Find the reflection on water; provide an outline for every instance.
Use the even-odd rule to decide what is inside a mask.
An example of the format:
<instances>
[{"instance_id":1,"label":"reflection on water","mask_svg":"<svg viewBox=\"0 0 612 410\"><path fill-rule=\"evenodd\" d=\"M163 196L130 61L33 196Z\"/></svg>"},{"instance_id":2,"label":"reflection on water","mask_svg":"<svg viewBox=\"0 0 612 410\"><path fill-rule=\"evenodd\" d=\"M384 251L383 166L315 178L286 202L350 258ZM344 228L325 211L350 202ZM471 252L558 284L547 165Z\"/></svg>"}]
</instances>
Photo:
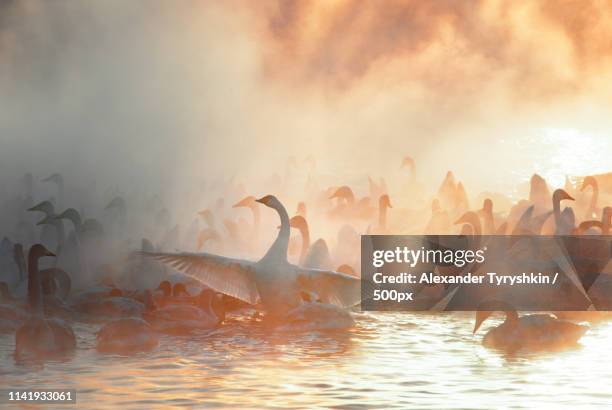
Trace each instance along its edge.
<instances>
[{"instance_id":1,"label":"reflection on water","mask_svg":"<svg viewBox=\"0 0 612 410\"><path fill-rule=\"evenodd\" d=\"M555 408L594 405L608 406L612 398L608 383L612 359L606 352L612 342L612 324L595 324L577 347L564 352L508 357L480 346L481 334L472 337L473 316L466 314L357 313L357 327L351 332L339 334L310 333L301 335L265 332L259 325L234 318L223 328L189 337L163 337L155 352L126 357L98 354L94 348L96 325L76 325L79 349L72 358L42 364L16 363L13 357L14 335L0 335L0 377L7 388L76 388L79 406L89 408L147 408L190 407L258 408L265 407L294 408L413 408L417 407L460 408L520 408L554 404Z\"/></svg>"}]
</instances>

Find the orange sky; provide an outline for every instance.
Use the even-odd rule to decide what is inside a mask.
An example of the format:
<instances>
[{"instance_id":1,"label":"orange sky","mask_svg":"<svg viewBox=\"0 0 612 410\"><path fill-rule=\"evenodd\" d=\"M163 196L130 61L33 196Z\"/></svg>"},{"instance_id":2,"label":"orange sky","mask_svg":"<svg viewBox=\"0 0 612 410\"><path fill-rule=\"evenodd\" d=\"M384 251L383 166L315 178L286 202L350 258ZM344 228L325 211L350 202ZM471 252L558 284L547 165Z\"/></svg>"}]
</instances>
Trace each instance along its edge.
<instances>
[{"instance_id":1,"label":"orange sky","mask_svg":"<svg viewBox=\"0 0 612 410\"><path fill-rule=\"evenodd\" d=\"M19 172L19 164L35 164L45 169L92 167L91 155L114 156L114 167L101 167L95 173L117 181L117 175L133 175L133 180L176 181L180 174L199 177L230 174L263 177L282 170L288 156L316 156L320 171L341 179L394 174L403 155L414 155L425 183L438 184L450 168L474 190L496 188L500 179L510 186L536 172L556 177L605 171L612 151L609 132L612 127L612 73L611 69L612 3L601 1L369 1L336 0L203 2L192 0L162 1L25 0L0 6L0 86L8 97L0 101L0 138L7 139L7 168Z\"/></svg>"}]
</instances>

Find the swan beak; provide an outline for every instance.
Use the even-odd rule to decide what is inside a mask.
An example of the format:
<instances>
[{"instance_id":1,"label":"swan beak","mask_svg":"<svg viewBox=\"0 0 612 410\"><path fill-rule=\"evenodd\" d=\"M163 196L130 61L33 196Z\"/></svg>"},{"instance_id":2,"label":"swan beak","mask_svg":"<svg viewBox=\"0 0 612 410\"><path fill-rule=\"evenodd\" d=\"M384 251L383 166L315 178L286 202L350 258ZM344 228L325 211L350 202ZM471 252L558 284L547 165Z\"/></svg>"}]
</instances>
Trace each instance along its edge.
<instances>
[{"instance_id":1,"label":"swan beak","mask_svg":"<svg viewBox=\"0 0 612 410\"><path fill-rule=\"evenodd\" d=\"M263 198L255 199L256 200L254 201L262 204L267 205L265 197L261 197Z\"/></svg>"},{"instance_id":2,"label":"swan beak","mask_svg":"<svg viewBox=\"0 0 612 410\"><path fill-rule=\"evenodd\" d=\"M44 255L47 256L52 257L56 257L56 254L50 251L49 251Z\"/></svg>"}]
</instances>

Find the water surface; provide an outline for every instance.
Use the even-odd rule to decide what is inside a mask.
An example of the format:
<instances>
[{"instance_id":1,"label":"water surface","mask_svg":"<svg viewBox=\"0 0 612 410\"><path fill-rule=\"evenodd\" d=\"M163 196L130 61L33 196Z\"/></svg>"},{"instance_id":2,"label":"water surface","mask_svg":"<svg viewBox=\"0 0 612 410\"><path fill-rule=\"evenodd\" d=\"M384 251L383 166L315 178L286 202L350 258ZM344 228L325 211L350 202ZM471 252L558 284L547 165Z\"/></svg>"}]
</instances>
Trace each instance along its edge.
<instances>
[{"instance_id":1,"label":"water surface","mask_svg":"<svg viewBox=\"0 0 612 410\"><path fill-rule=\"evenodd\" d=\"M151 352L128 357L100 354L94 349L97 325L75 324L79 347L74 355L61 361L38 363L17 363L13 357L14 335L0 335L0 377L7 388L75 388L79 407L117 409L206 408L480 408L532 408L537 407L574 408L586 405L608 407L612 401L612 392L609 387L612 360L607 352L612 342L612 324L594 324L578 346L562 352L508 357L480 346L482 333L472 337L473 318L471 314L356 313L357 327L350 332L289 334L264 331L260 324L234 317L221 329L186 337L162 336L159 348Z\"/></svg>"}]
</instances>

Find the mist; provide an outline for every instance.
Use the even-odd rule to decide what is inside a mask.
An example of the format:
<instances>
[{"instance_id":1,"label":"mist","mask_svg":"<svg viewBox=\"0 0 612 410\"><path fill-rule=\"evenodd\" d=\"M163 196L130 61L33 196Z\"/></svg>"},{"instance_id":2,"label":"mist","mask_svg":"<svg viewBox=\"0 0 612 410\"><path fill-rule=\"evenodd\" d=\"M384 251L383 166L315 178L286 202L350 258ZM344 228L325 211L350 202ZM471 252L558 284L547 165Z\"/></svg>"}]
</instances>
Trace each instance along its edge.
<instances>
[{"instance_id":1,"label":"mist","mask_svg":"<svg viewBox=\"0 0 612 410\"><path fill-rule=\"evenodd\" d=\"M387 1L383 5L350 1L324 2L248 2L56 0L3 1L0 11L0 137L2 141L0 169L3 193L13 192L16 180L29 171L37 178L39 201L50 191L39 179L59 171L71 187L96 187L100 194L97 212L116 194L160 195L167 208L190 215L223 195L222 185L232 180L247 194L270 194L269 177L286 173L288 159L294 157L303 169L306 157L313 156L323 185L357 184L365 189L368 174L401 181L400 162L404 154L415 157L419 177L433 193L449 168L464 182L470 195L495 188L508 194L536 171L561 184L563 175L605 172L605 159L612 151L605 126L609 123L609 46L602 40L609 32L610 11L602 3L568 4L563 10L547 2L515 6L499 0L460 6L453 2ZM587 156L567 146L576 140L590 150Z\"/></svg>"}]
</instances>

